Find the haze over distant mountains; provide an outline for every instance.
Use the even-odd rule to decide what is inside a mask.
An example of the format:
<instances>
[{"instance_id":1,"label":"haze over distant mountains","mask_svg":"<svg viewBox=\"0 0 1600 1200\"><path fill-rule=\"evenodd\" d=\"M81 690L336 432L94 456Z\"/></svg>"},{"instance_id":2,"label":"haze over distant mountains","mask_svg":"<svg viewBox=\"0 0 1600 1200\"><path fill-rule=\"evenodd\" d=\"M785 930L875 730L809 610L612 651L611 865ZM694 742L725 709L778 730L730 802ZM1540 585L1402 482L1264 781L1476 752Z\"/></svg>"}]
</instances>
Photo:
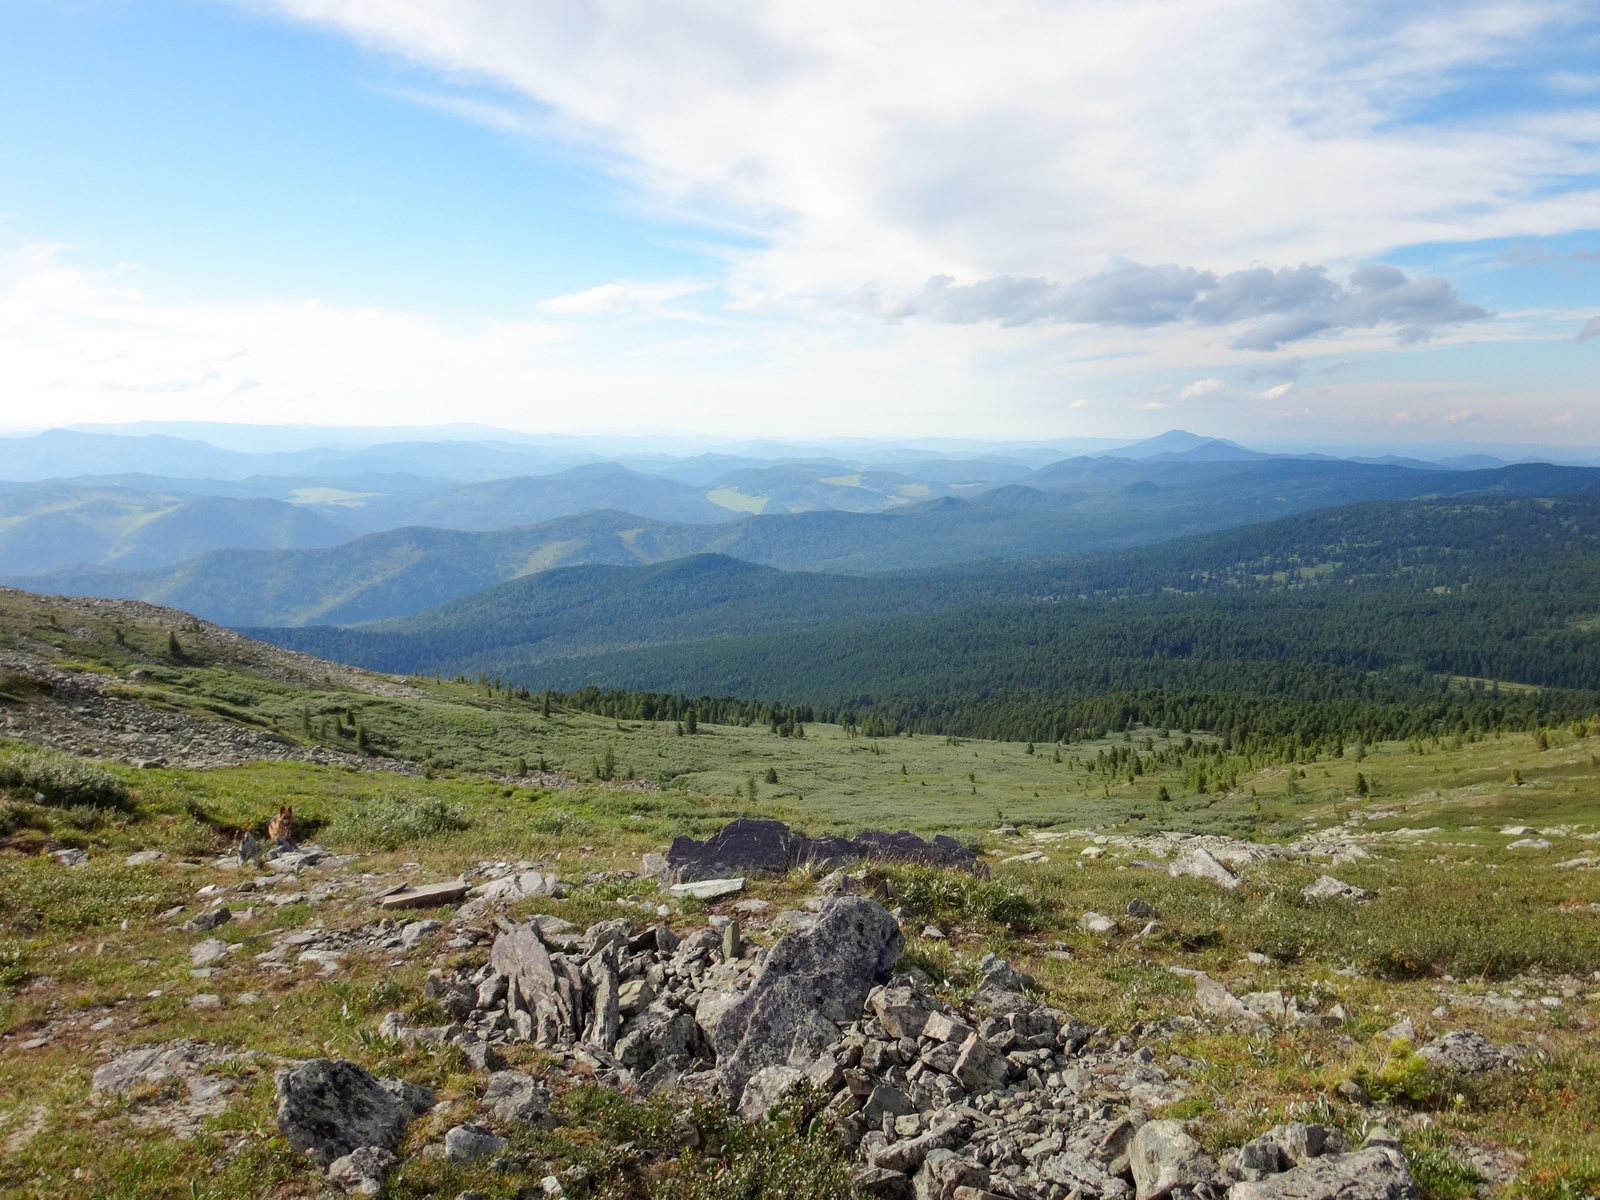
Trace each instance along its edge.
<instances>
[{"instance_id":1,"label":"haze over distant mountains","mask_svg":"<svg viewBox=\"0 0 1600 1200\"><path fill-rule=\"evenodd\" d=\"M347 624L405 616L535 572L580 564L636 566L710 552L783 570L864 573L1121 549L1337 505L1421 496L1570 494L1595 491L1600 471L1580 466L1512 465L1496 455L1456 453L1431 461L1400 455L1278 455L1178 430L1125 445L924 443L749 444L715 449L663 440L483 438L471 429L446 437L362 441L346 430L315 446L319 431L265 431L257 452L169 434L57 430L0 442L0 578L31 591L144 598L237 626Z\"/></svg>"}]
</instances>

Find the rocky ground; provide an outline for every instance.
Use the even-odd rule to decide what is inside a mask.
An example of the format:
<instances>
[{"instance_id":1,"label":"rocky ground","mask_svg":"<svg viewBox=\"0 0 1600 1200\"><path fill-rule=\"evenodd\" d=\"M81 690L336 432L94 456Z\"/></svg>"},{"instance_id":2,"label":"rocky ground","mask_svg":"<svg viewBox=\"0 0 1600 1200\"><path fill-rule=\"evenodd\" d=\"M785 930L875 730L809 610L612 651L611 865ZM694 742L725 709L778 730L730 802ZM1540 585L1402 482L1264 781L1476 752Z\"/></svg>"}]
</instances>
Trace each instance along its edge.
<instances>
[{"instance_id":1,"label":"rocky ground","mask_svg":"<svg viewBox=\"0 0 1600 1200\"><path fill-rule=\"evenodd\" d=\"M1189 1200L1399 1200L1419 1196L1400 1137L1416 1120L1350 1082L1341 1087L1339 1120L1287 1120L1212 1154L1169 1112L1209 1088L1205 1061L1177 1049L1234 1029L1269 1037L1284 1029L1339 1029L1349 1012L1272 990L1239 995L1203 971L1176 969L1194 988L1190 1008L1118 1030L1094 1026L1049 1003L1035 978L991 952L962 984L897 967L907 943L889 880L867 868L814 874L814 893L783 909L729 879L702 925L683 927L684 863L646 862L662 876L660 902L626 901L636 912L579 927L555 914L508 920L507 906L620 882L655 885L643 872L594 871L564 881L546 863L481 861L457 881L458 907L412 917L407 908L425 896L415 872L362 870L362 857L282 844L251 860L225 855L212 864L219 878L159 917L189 948L186 974L148 992L189 991L187 1009L252 1008L304 975L331 981L362 960L391 970L434 960L420 990L443 1023L419 1023L402 993L369 1032L384 1045L459 1056L461 1069L481 1078L473 1104L442 1100L433 1089L338 1058L301 1058L185 1037L118 1048L140 1034L138 1008L125 1000L63 1013L3 1040L8 1054L72 1045L95 1054L90 1103L130 1105L138 1127L191 1139L244 1094L253 1077L272 1078L276 1131L335 1191L374 1196L405 1175L408 1161L440 1161L512 1181L536 1176L539 1195L586 1194L598 1180L525 1152L526 1132L562 1126L561 1097L579 1087L669 1106L679 1152L695 1148L708 1105L757 1126L804 1111L810 1130L850 1163L855 1194L921 1200L1094 1200L1098 1197ZM1536 1042L1500 1044L1461 1028L1422 1039L1408 1020L1383 1036L1418 1044L1417 1058L1459 1077L1494 1075L1545 1053ZM238 935L285 905L305 905L324 914L299 928ZM1479 1191L1515 1173L1515 1154L1490 1148L1478 1156ZM1439 1015L1502 1000L1438 985ZM40 1112L5 1130L7 1153L23 1151L44 1123ZM212 1168L220 1173L251 1141L226 1138ZM1160 914L1136 899L1125 916L1146 929ZM1218 863L1234 849L1214 839L1203 852ZM142 852L131 865L162 867L160 852Z\"/></svg>"}]
</instances>

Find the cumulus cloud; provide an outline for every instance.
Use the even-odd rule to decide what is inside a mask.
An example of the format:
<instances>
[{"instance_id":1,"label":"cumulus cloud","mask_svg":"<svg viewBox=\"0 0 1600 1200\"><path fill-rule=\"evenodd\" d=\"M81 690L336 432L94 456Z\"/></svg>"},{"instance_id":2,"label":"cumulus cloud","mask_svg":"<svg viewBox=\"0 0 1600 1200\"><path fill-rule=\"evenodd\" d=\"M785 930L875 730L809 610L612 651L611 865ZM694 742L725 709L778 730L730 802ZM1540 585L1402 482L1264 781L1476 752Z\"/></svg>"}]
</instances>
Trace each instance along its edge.
<instances>
[{"instance_id":1,"label":"cumulus cloud","mask_svg":"<svg viewBox=\"0 0 1600 1200\"><path fill-rule=\"evenodd\" d=\"M934 321L964 324L993 321L1008 327L1043 322L1110 325L1142 328L1185 322L1208 327L1254 322L1232 340L1234 349L1272 351L1289 342L1334 330L1393 326L1402 344L1429 340L1441 326L1492 319L1493 313L1461 300L1450 282L1436 277L1412 279L1393 266L1377 262L1355 269L1344 286L1329 278L1325 267L1305 265L1275 270L1260 266L1223 274L1170 264L1149 266L1118 259L1097 274L1062 286L1045 279L1000 277L958 286L950 276L934 276L916 294L896 299L870 288L853 294L851 305L894 321L918 315Z\"/></svg>"},{"instance_id":2,"label":"cumulus cloud","mask_svg":"<svg viewBox=\"0 0 1600 1200\"><path fill-rule=\"evenodd\" d=\"M1206 378L1189 384L1182 388L1179 394L1180 400L1188 400L1208 395L1216 394L1225 390L1226 384L1222 380L1214 378Z\"/></svg>"},{"instance_id":3,"label":"cumulus cloud","mask_svg":"<svg viewBox=\"0 0 1600 1200\"><path fill-rule=\"evenodd\" d=\"M733 274L752 290L784 297L846 294L867 279L904 292L934 274L987 283L942 297L949 314L997 305L1023 323L1032 305L1116 311L1125 325L1149 325L1191 302L1195 272L1096 279L1065 295L1043 281L1081 279L1113 253L1151 262L1356 262L1394 246L1511 236L1540 237L1593 225L1600 158L1584 91L1557 77L1553 112L1449 103L1475 68L1512 61L1550 61L1573 5L1476 0L1408 6L1361 0L1333 6L1285 0L1174 4L1167 0L1009 0L982 6L955 0L851 0L552 4L491 0L268 0L279 9L441 70L441 81L423 101L441 108L451 87L470 95L462 116L510 129L525 121L588 151L660 208L752 234L730 253ZM1266 285L1233 279L1246 297L1215 296L1220 306L1262 301L1325 285L1294 270Z\"/></svg>"}]
</instances>

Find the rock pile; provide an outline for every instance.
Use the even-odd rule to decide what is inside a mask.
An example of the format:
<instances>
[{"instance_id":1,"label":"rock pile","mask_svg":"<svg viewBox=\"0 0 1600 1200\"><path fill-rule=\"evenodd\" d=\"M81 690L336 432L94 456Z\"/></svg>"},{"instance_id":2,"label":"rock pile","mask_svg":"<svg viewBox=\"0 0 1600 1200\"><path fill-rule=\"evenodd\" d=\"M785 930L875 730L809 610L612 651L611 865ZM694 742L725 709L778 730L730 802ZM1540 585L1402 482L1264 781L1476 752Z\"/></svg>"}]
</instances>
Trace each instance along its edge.
<instances>
[{"instance_id":1,"label":"rock pile","mask_svg":"<svg viewBox=\"0 0 1600 1200\"><path fill-rule=\"evenodd\" d=\"M729 918L680 940L662 925L638 929L626 919L601 922L579 936L534 923L500 934L486 965L472 974L433 973L426 988L451 1017L451 1025L422 1030L391 1012L381 1028L389 1036L453 1043L493 1078L479 1118L547 1120L549 1097L533 1077L503 1070L497 1047L523 1040L543 1046L568 1070L642 1096L669 1087L723 1100L750 1120L761 1120L805 1084L831 1095L817 1116L858 1165L857 1184L865 1195L911 1200L1056 1200L1138 1196L1140 1200L1279 1197L1403 1200L1416 1194L1400 1158L1379 1145L1352 1154L1336 1135L1314 1126L1281 1127L1219 1164L1175 1122L1150 1120L1149 1112L1186 1095L1181 1073L1201 1065L1169 1053L1160 1066L1155 1046L1194 1021L1181 1017L1116 1039L1032 997L1033 979L991 954L978 967L982 981L969 1004L958 1007L919 973L890 974L904 942L896 920L868 896L835 895L806 930L787 935L768 951L748 944ZM494 1131L465 1125L456 1142L480 1148Z\"/></svg>"},{"instance_id":2,"label":"rock pile","mask_svg":"<svg viewBox=\"0 0 1600 1200\"><path fill-rule=\"evenodd\" d=\"M703 842L682 835L674 840L663 861L654 865L667 883L677 884L755 874L781 874L796 867L839 866L862 860L920 863L988 874L977 855L946 835L936 835L930 843L907 831L892 832L870 831L851 839L829 836L813 838L793 832L787 824L774 820L740 818Z\"/></svg>"}]
</instances>

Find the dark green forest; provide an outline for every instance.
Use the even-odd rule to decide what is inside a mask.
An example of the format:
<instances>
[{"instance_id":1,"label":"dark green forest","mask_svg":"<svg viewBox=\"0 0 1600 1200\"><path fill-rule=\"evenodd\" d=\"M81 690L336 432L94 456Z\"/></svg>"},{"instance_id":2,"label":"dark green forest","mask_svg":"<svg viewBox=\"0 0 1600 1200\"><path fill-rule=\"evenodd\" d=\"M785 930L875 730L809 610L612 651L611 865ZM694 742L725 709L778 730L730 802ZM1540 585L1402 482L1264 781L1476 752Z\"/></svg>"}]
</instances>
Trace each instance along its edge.
<instances>
[{"instance_id":1,"label":"dark green forest","mask_svg":"<svg viewBox=\"0 0 1600 1200\"><path fill-rule=\"evenodd\" d=\"M356 629L250 630L254 637L387 671L493 674L515 686L587 696L573 705L637 719L679 719L691 696L758 697L836 721L842 714L885 730L1054 741L1135 724L1212 730L1240 744L1250 737L1281 755L1337 741L1526 729L1592 714L1600 687L1600 499L1580 498L1377 501L1134 550L861 577L785 572L711 555L643 568L584 567L552 571L504 584L414 617Z\"/></svg>"}]
</instances>

